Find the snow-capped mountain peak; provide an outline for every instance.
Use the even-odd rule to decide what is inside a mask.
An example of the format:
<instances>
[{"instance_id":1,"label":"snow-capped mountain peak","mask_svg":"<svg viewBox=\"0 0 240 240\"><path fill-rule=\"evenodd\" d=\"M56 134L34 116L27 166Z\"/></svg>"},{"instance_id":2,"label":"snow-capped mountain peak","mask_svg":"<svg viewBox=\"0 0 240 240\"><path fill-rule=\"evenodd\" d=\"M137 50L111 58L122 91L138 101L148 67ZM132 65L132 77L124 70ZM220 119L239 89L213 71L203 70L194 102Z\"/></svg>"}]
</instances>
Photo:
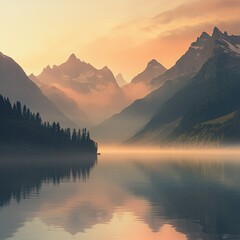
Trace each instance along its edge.
<instances>
[{"instance_id":1,"label":"snow-capped mountain peak","mask_svg":"<svg viewBox=\"0 0 240 240\"><path fill-rule=\"evenodd\" d=\"M231 54L240 55L240 38L239 36L229 35L228 34L226 31L223 33L217 28L215 26L212 37L214 39L215 43L215 49L218 51Z\"/></svg>"},{"instance_id":2,"label":"snow-capped mountain peak","mask_svg":"<svg viewBox=\"0 0 240 240\"><path fill-rule=\"evenodd\" d=\"M231 43L228 41L224 39L222 39L222 41L224 44L224 52L226 53L230 53L240 55L240 44L236 44L236 45Z\"/></svg>"}]
</instances>

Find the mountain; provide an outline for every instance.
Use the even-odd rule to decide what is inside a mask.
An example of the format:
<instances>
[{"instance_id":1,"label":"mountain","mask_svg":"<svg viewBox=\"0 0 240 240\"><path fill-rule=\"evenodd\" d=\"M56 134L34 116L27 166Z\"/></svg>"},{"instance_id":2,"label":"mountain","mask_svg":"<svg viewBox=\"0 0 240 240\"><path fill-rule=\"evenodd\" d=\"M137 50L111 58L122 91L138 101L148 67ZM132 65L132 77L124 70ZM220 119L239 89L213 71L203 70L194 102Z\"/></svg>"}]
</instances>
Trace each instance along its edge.
<instances>
[{"instance_id":1,"label":"mountain","mask_svg":"<svg viewBox=\"0 0 240 240\"><path fill-rule=\"evenodd\" d=\"M204 32L196 41L192 43L187 51L176 63L173 67L166 71L161 75L151 80L149 77L147 81L140 81L141 77L150 71L148 70L160 65L154 60L149 63L145 71L134 78L131 83L123 87L125 93L133 91L143 93L149 93L147 96L141 95L137 97L142 99L135 101L119 113L108 119L92 129L92 132L99 141L105 141L112 142L110 141L120 142L126 140L141 130L154 115L156 111L178 91L192 80L192 78L201 68L210 57L212 54L214 47L214 39L208 34ZM129 96L134 96L130 92ZM147 82L149 85L143 84ZM155 91L151 92L155 87ZM142 83L138 85L135 83ZM139 91L135 90L139 89Z\"/></svg>"},{"instance_id":2,"label":"mountain","mask_svg":"<svg viewBox=\"0 0 240 240\"><path fill-rule=\"evenodd\" d=\"M59 121L63 127L76 127L76 125L61 112L48 98L44 96L40 89L38 88L36 84L31 81L27 76L21 67L11 58L1 53L0 54L0 94L4 95L14 102L19 101L24 104L30 107L33 112L40 112L42 116L44 121L48 121L52 122L55 121Z\"/></svg>"},{"instance_id":3,"label":"mountain","mask_svg":"<svg viewBox=\"0 0 240 240\"><path fill-rule=\"evenodd\" d=\"M37 78L38 82L49 86L53 86L64 92L66 96L70 98L76 102L81 110L85 112L93 122L98 122L113 114L124 106L125 103L123 94L121 89L118 85L114 76L110 69L106 67L101 69L97 69L90 64L80 60L73 53L65 63L58 66L54 65L53 67L47 66Z\"/></svg>"},{"instance_id":4,"label":"mountain","mask_svg":"<svg viewBox=\"0 0 240 240\"><path fill-rule=\"evenodd\" d=\"M158 77L153 79L151 83L153 85L160 86L167 80L174 80L180 77L192 76L196 74L202 67L212 54L214 47L214 39L208 33L204 32L203 32L200 37L198 37L196 41L192 43L187 51L176 63L173 67L168 70L162 75Z\"/></svg>"},{"instance_id":5,"label":"mountain","mask_svg":"<svg viewBox=\"0 0 240 240\"><path fill-rule=\"evenodd\" d=\"M173 96L187 81L186 79L183 81L179 81L175 83L168 81L161 87L145 97L146 98L136 100L131 104L120 112L114 115L91 129L92 134L97 141L107 143L118 143L122 142L126 140L138 132L147 123L157 110L159 106L160 106Z\"/></svg>"},{"instance_id":6,"label":"mountain","mask_svg":"<svg viewBox=\"0 0 240 240\"><path fill-rule=\"evenodd\" d=\"M51 84L61 84L66 87L73 89L75 88L78 91L82 93L87 93L93 90L100 91L98 92L103 92L108 85L112 85L118 89L118 85L111 71L106 67L99 70L95 68L91 65L80 60L73 54L72 54L65 63L58 66L54 65L53 68L47 66L37 78L41 83Z\"/></svg>"},{"instance_id":7,"label":"mountain","mask_svg":"<svg viewBox=\"0 0 240 240\"><path fill-rule=\"evenodd\" d=\"M122 87L126 85L127 83L123 77L123 76L120 72L115 78L120 88L121 87Z\"/></svg>"},{"instance_id":8,"label":"mountain","mask_svg":"<svg viewBox=\"0 0 240 240\"><path fill-rule=\"evenodd\" d=\"M215 27L211 37L213 44L211 56L196 75L190 80L190 83L180 90L170 99L161 106L149 122L145 126L142 130L137 133L134 137L130 139L130 142L150 142L148 143L170 142L175 141L188 132L193 132L198 125L208 121L222 117L240 109L240 97L239 93L240 89L240 36L229 36L227 32L223 33L217 28Z\"/></svg>"},{"instance_id":9,"label":"mountain","mask_svg":"<svg viewBox=\"0 0 240 240\"><path fill-rule=\"evenodd\" d=\"M166 72L167 69L157 61L154 59L147 64L147 66L143 72L142 72L132 79L131 83L138 83L142 82L146 84L150 84L153 79L160 76L161 75Z\"/></svg>"},{"instance_id":10,"label":"mountain","mask_svg":"<svg viewBox=\"0 0 240 240\"><path fill-rule=\"evenodd\" d=\"M137 99L141 99L154 90L159 86L152 84L152 80L156 77L161 75L162 74L166 71L166 68L161 65L160 63L153 59L149 62L144 70L139 74L132 79L130 83L122 87L122 89L124 93L126 99L129 104L131 103Z\"/></svg>"},{"instance_id":11,"label":"mountain","mask_svg":"<svg viewBox=\"0 0 240 240\"><path fill-rule=\"evenodd\" d=\"M71 98L66 95L64 91L61 90L55 86L51 85L43 84L37 79L37 77L32 74L28 77L37 84L41 89L44 95L48 97L52 102L54 102L59 109L80 128L93 126L91 121L87 116L79 107L77 103Z\"/></svg>"},{"instance_id":12,"label":"mountain","mask_svg":"<svg viewBox=\"0 0 240 240\"><path fill-rule=\"evenodd\" d=\"M230 113L215 119L198 124L181 135L176 139L176 143L182 144L201 145L208 145L212 144L216 145L225 144L225 145L238 143L240 140L240 109L237 110Z\"/></svg>"}]
</instances>

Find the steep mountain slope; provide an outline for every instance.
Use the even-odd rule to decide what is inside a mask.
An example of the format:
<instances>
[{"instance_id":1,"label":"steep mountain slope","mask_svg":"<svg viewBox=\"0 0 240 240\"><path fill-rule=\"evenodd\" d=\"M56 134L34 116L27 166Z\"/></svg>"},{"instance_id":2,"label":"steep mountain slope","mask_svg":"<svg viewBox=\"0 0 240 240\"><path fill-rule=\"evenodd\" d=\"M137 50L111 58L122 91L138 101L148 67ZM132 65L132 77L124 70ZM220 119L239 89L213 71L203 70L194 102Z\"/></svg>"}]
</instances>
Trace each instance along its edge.
<instances>
[{"instance_id":1,"label":"steep mountain slope","mask_svg":"<svg viewBox=\"0 0 240 240\"><path fill-rule=\"evenodd\" d=\"M231 113L223 116L219 118L199 124L195 126L183 134L182 134L176 139L176 143L185 144L202 144L206 145L213 144L235 144L240 142L240 109L239 109Z\"/></svg>"},{"instance_id":2,"label":"steep mountain slope","mask_svg":"<svg viewBox=\"0 0 240 240\"><path fill-rule=\"evenodd\" d=\"M159 88L142 99L134 102L118 114L105 121L93 129L93 133L97 139L112 142L110 141L115 141L119 142L124 140L140 130L153 116L159 107L171 98L176 92L187 84L209 58L213 52L214 44L214 39L206 33L202 33L202 35L198 38L196 42L193 42L188 50L176 63L173 67L158 77L148 81L150 89ZM149 63L150 66L155 65L155 61ZM136 77L134 81L140 81L140 78ZM123 88L127 89L128 85ZM143 77L143 74L139 75Z\"/></svg>"},{"instance_id":3,"label":"steep mountain slope","mask_svg":"<svg viewBox=\"0 0 240 240\"><path fill-rule=\"evenodd\" d=\"M214 46L214 39L210 35L205 32L203 32L200 37L198 37L196 41L192 43L188 50L176 63L172 68L165 72L165 74L153 79L152 82L153 85L161 86L165 81L170 79L172 80L176 79L181 76L188 76L196 74L201 68L203 65L209 58L212 54ZM218 31L216 27L214 31Z\"/></svg>"},{"instance_id":4,"label":"steep mountain slope","mask_svg":"<svg viewBox=\"0 0 240 240\"><path fill-rule=\"evenodd\" d=\"M113 73L106 67L98 70L91 65L79 60L73 53L66 62L58 66L54 65L51 69L48 65L37 78L40 83L50 86L54 86L65 93L65 95L74 100L79 106L90 118L96 122L98 122L109 116L113 114L118 110L122 108L125 102L124 101L123 94L114 77Z\"/></svg>"},{"instance_id":5,"label":"steep mountain slope","mask_svg":"<svg viewBox=\"0 0 240 240\"><path fill-rule=\"evenodd\" d=\"M150 94L144 98L135 101L129 106L120 112L121 113L116 114L90 130L95 139L98 141L106 143L119 143L124 141L132 136L140 129L145 125L154 114L158 107L172 97L187 81L186 78L184 81L180 81L176 82L168 81L161 87Z\"/></svg>"},{"instance_id":6,"label":"steep mountain slope","mask_svg":"<svg viewBox=\"0 0 240 240\"><path fill-rule=\"evenodd\" d=\"M48 121L52 122L55 121L59 121L63 127L76 127L76 125L61 112L48 98L44 96L40 89L28 78L22 68L11 58L1 53L0 54L0 93L9 98L12 102L20 101L24 104L28 106L35 112L40 112L42 116L44 121Z\"/></svg>"},{"instance_id":7,"label":"steep mountain slope","mask_svg":"<svg viewBox=\"0 0 240 240\"><path fill-rule=\"evenodd\" d=\"M215 28L212 36L213 42L213 46L212 55L195 77L193 77L189 84L173 96L170 100L160 107L155 115L142 130L133 137L130 141L136 142L137 141L157 142L173 140L191 129L196 125L209 120L223 116L234 111L240 107L240 97L239 93L240 89L240 37L236 36L230 36L226 33L221 33L219 29Z\"/></svg>"},{"instance_id":8,"label":"steep mountain slope","mask_svg":"<svg viewBox=\"0 0 240 240\"><path fill-rule=\"evenodd\" d=\"M48 96L49 99L56 104L57 107L70 119L79 127L83 128L92 126L92 122L91 121L84 112L80 109L78 105L73 99L69 97L61 90L54 86L48 85L41 85L41 88L45 96Z\"/></svg>"},{"instance_id":9,"label":"steep mountain slope","mask_svg":"<svg viewBox=\"0 0 240 240\"><path fill-rule=\"evenodd\" d=\"M124 86L123 87L122 89L124 93L126 99L128 99L129 104L133 102L134 100L143 98L144 97L158 87L157 85L153 85L151 82L154 78L163 74L167 69L162 65L160 63L153 59L148 63L146 67L141 73L134 77L130 83Z\"/></svg>"},{"instance_id":10,"label":"steep mountain slope","mask_svg":"<svg viewBox=\"0 0 240 240\"><path fill-rule=\"evenodd\" d=\"M154 59L150 61L144 71L142 72L132 79L131 83L137 83L142 82L146 84L148 84L155 78L161 75L166 72L167 69L164 66Z\"/></svg>"},{"instance_id":11,"label":"steep mountain slope","mask_svg":"<svg viewBox=\"0 0 240 240\"><path fill-rule=\"evenodd\" d=\"M71 98L67 96L64 92L55 86L50 84L48 85L40 82L35 75L31 74L29 77L32 81L36 83L38 87L42 90L43 94L49 98L52 102L54 102L59 109L80 128L87 127L87 128L92 126L92 122L91 121L86 115L79 107L77 103Z\"/></svg>"}]
</instances>

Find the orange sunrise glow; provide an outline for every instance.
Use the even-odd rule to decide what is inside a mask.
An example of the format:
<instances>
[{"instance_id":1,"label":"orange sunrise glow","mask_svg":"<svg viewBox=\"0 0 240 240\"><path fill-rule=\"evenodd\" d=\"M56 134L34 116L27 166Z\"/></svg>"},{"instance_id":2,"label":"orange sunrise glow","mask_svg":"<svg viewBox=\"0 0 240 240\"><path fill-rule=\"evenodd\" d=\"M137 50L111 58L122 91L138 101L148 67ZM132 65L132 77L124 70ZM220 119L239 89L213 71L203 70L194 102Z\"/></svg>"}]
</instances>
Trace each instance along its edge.
<instances>
[{"instance_id":1,"label":"orange sunrise glow","mask_svg":"<svg viewBox=\"0 0 240 240\"><path fill-rule=\"evenodd\" d=\"M85 0L81 1L74 0L70 2L66 0L40 1L32 1L28 0L20 1L15 0L11 1L2 0L0 10L1 42L1 51L17 60L28 74L33 73L38 74L46 65L61 64L73 51L82 60L89 62L99 68L106 66L112 69L115 74L122 72L128 81L144 68L149 59L157 59L167 68L171 67L187 49L190 42L194 41L201 31L211 32L212 28L216 25L232 33L239 34L240 4L239 0L177 0L173 1L161 0L130 0L117 1L108 0L100 1L94 0L90 2Z\"/></svg>"},{"instance_id":2,"label":"orange sunrise glow","mask_svg":"<svg viewBox=\"0 0 240 240\"><path fill-rule=\"evenodd\" d=\"M0 0L0 218L0 240L178 240L240 240L240 21L240 0L42 0Z\"/></svg>"}]
</instances>

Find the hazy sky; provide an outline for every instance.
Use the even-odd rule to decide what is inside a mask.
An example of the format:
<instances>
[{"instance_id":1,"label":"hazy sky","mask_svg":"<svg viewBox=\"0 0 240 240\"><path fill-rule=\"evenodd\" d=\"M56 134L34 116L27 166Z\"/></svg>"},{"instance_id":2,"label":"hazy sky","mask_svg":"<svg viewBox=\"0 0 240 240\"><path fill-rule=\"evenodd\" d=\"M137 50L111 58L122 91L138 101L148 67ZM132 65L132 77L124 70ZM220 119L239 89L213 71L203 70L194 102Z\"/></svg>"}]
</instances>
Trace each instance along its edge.
<instances>
[{"instance_id":1,"label":"hazy sky","mask_svg":"<svg viewBox=\"0 0 240 240\"><path fill-rule=\"evenodd\" d=\"M240 34L240 0L100 0L0 0L0 51L14 58L24 69L28 74L33 73L37 74L47 65L59 64L65 61L73 51L81 60L88 62L100 69L106 65L113 70L114 74L121 72L128 80L141 71L150 59L155 58L168 68L186 51L189 45L203 30L211 33L212 28L216 25L232 34Z\"/></svg>"}]
</instances>

